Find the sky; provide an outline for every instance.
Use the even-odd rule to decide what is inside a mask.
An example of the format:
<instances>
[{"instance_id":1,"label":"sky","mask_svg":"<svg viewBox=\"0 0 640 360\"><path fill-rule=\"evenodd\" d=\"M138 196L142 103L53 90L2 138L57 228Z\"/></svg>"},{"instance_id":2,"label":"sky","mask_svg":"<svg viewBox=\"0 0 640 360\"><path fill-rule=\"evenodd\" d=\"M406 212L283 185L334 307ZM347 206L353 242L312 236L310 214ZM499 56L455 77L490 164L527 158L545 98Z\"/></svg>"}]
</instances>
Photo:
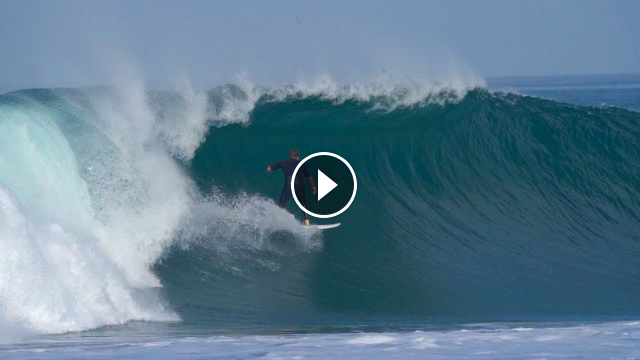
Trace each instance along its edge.
<instances>
[{"instance_id":1,"label":"sky","mask_svg":"<svg viewBox=\"0 0 640 360\"><path fill-rule=\"evenodd\" d=\"M244 78L261 85L292 83L302 78L327 75L339 81L350 82L372 79L384 74L407 78L436 76L451 72L470 73L481 77L504 76L640 73L640 1L376 1L25 1L1 0L0 5L0 92L30 87L108 85L131 69L152 87L163 88L181 78L188 78L196 87L207 88Z\"/></svg>"}]
</instances>

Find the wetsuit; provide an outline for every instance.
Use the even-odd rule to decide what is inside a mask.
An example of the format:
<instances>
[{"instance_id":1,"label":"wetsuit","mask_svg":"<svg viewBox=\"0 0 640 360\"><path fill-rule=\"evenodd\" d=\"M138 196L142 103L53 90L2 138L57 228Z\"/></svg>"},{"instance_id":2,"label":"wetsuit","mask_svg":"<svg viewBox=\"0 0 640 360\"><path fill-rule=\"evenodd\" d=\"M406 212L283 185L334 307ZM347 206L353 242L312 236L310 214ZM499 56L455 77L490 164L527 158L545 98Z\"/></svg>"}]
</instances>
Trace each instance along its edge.
<instances>
[{"instance_id":1,"label":"wetsuit","mask_svg":"<svg viewBox=\"0 0 640 360\"><path fill-rule=\"evenodd\" d=\"M285 175L285 184L280 197L279 206L284 208L292 196L291 189L291 179L294 171L300 161L294 158L290 158L282 161L270 166L272 171L279 169L282 169ZM294 185L296 196L301 205L306 209L307 208L306 197L303 175L307 178L312 177L306 165L303 164L297 173ZM305 219L308 219L308 214L304 211Z\"/></svg>"}]
</instances>

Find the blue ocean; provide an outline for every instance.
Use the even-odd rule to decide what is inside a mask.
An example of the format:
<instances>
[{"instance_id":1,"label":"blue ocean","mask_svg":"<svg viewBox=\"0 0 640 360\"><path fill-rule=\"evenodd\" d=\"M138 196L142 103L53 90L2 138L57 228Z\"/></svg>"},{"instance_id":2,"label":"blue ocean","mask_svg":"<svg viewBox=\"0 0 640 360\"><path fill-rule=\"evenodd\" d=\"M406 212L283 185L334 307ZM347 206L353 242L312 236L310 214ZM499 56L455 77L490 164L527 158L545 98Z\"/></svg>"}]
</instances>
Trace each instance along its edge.
<instances>
[{"instance_id":1,"label":"blue ocean","mask_svg":"<svg viewBox=\"0 0 640 360\"><path fill-rule=\"evenodd\" d=\"M114 358L423 359L640 358L640 75L600 75L596 76L514 77L399 84L380 81L345 84L326 78L284 86L264 86L241 81L204 91L185 85L176 90L153 90L134 80L115 87L28 89L0 94L0 359L110 359ZM339 228L323 231L301 227L302 217L293 200L285 210L276 205L284 179L278 174L266 174L265 166L286 158L290 148L298 148L303 157L321 150L339 154L350 163L358 177L358 194L348 210L334 219L314 219L315 223L342 222Z\"/></svg>"}]
</instances>

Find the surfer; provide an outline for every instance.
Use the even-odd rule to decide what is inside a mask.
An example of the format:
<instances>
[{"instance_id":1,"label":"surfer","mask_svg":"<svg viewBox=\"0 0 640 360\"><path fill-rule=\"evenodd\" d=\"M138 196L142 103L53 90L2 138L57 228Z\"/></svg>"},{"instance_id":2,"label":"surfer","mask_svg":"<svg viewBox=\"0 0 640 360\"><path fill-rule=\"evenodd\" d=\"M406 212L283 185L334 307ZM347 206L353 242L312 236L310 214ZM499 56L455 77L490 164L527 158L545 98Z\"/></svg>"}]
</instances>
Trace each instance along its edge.
<instances>
[{"instance_id":1,"label":"surfer","mask_svg":"<svg viewBox=\"0 0 640 360\"><path fill-rule=\"evenodd\" d=\"M271 172L278 169L282 169L285 175L285 184L280 197L279 204L280 207L284 208L292 196L291 189L291 180L293 173L300 161L299 156L299 152L296 148L289 151L289 159L278 162L277 163L267 167L267 171ZM303 175L306 177L310 184L312 193L316 194L317 191L314 180L309 171L306 165L303 164L297 174L294 185L296 196L301 205L306 209L307 208L305 187L304 184ZM310 225L309 215L304 211L305 220L304 221L304 225Z\"/></svg>"}]
</instances>

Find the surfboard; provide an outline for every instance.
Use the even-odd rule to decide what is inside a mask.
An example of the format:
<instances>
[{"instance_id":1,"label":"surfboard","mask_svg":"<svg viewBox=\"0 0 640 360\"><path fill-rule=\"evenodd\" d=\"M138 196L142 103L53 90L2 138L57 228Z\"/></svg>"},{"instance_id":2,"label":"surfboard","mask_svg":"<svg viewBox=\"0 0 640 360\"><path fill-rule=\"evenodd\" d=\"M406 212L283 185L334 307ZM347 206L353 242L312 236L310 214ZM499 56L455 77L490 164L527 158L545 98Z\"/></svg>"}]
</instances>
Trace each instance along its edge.
<instances>
[{"instance_id":1,"label":"surfboard","mask_svg":"<svg viewBox=\"0 0 640 360\"><path fill-rule=\"evenodd\" d=\"M314 225L314 224L304 227L307 227L319 229L329 229L337 227L341 225L341 223L335 223L333 224L328 224Z\"/></svg>"}]
</instances>

